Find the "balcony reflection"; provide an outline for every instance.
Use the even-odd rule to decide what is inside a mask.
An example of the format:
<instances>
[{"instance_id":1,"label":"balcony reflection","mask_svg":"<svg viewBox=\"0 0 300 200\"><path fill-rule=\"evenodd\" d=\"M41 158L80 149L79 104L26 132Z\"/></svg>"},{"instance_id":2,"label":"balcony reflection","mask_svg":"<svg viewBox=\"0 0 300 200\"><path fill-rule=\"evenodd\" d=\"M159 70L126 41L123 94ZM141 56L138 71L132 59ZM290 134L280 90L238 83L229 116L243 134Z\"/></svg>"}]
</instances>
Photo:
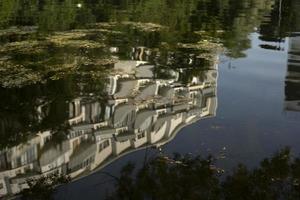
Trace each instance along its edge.
<instances>
[{"instance_id":1,"label":"balcony reflection","mask_svg":"<svg viewBox=\"0 0 300 200\"><path fill-rule=\"evenodd\" d=\"M216 92L218 73L218 57L215 57L215 61L210 68L197 75L187 78L183 76L188 68L162 69L158 70L155 62L150 62L150 57L156 56L149 49L142 47L132 48L131 56L132 60L121 60L111 66L106 88L107 97L105 101L93 97L93 95L75 98L67 103L68 117L67 123L68 129L64 131L65 137L57 142L50 130L43 130L28 139L26 143L2 150L0 154L0 195L15 194L27 187L25 179L34 178L52 173L57 173L68 175L72 178L78 178L81 174L86 174L98 169L127 153L151 146L162 146L174 138L180 129L187 125L202 119L216 116L217 100ZM40 120L42 121L50 103L41 103L36 109ZM197 66L197 58L191 55L178 63L182 65ZM176 55L170 54L165 63L173 63ZM116 47L111 47L110 51L115 54L120 50Z\"/></svg>"}]
</instances>

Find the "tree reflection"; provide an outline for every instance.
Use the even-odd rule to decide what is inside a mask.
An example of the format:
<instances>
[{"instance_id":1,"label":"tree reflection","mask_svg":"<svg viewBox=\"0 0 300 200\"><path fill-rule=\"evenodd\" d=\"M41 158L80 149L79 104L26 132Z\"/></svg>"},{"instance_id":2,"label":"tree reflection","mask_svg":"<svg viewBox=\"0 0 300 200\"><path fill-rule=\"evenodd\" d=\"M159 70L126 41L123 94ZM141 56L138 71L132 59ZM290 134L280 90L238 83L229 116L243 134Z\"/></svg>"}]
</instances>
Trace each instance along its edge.
<instances>
[{"instance_id":1,"label":"tree reflection","mask_svg":"<svg viewBox=\"0 0 300 200\"><path fill-rule=\"evenodd\" d=\"M39 84L27 86L20 88L0 88L0 95L2 99L0 103L0 149L4 149L6 147L11 147L18 144L25 143L30 135L34 135L40 131L50 130L56 138L63 138L62 134L65 134L70 127L65 123L69 118L69 102L74 99L79 97L84 98L88 98L91 102L94 98L101 102L105 100L106 96L105 91L105 81L103 75L92 78L90 74L85 75L79 74L60 80L50 81L46 84Z\"/></svg>"},{"instance_id":2,"label":"tree reflection","mask_svg":"<svg viewBox=\"0 0 300 200\"><path fill-rule=\"evenodd\" d=\"M226 199L230 200L247 199L267 200L286 199L300 199L300 187L299 183L300 173L300 159L292 157L291 152L289 148L285 148L274 154L271 158L264 159L256 169L248 169L245 165L239 164L232 173L222 180L219 175L220 171L214 165L213 157L203 158L199 156L194 157L189 155L185 156L175 155L172 159L165 156L159 156L150 161L143 167L136 172L135 168L133 164L128 164L122 169L120 178L117 182L115 192L107 199L173 199Z\"/></svg>"},{"instance_id":3,"label":"tree reflection","mask_svg":"<svg viewBox=\"0 0 300 200\"><path fill-rule=\"evenodd\" d=\"M0 3L0 28L7 28L13 26L28 26L36 28L40 33L45 33L75 29L88 28L90 24L98 22L121 22L126 21L141 22L145 23L149 22L158 24L168 26L169 30L161 33L161 40L175 43L180 40L193 39L189 33L196 31L203 31L211 37L216 37L221 39L229 50L231 57L238 57L244 56L243 51L250 47L249 33L253 32L254 27L258 27L262 21L264 16L271 10L271 5L276 1L272 0L192 0L185 1L177 0L172 1L158 0L145 0L135 1L131 0L125 1L121 0L117 1L104 1L86 0L80 1L82 7L78 8L76 5L79 1L71 0L51 0L43 1L29 0L26 3L20 0L5 1ZM284 11L289 10L289 3L283 3ZM135 32L130 32L128 36L135 37ZM291 12L285 12L282 14L292 16ZM160 10L163 12L152 12L155 10ZM277 13L272 13L273 18Z\"/></svg>"},{"instance_id":4,"label":"tree reflection","mask_svg":"<svg viewBox=\"0 0 300 200\"><path fill-rule=\"evenodd\" d=\"M282 1L278 0L274 5L268 17L269 19L262 23L260 27L260 35L261 33L260 39L266 41L278 42L282 42L285 38L286 37L290 35L290 33L299 30L299 23L297 19L297 14L299 7L299 3L295 0L286 0Z\"/></svg>"},{"instance_id":5,"label":"tree reflection","mask_svg":"<svg viewBox=\"0 0 300 200\"><path fill-rule=\"evenodd\" d=\"M52 194L54 193L55 189L55 187L59 185L68 183L71 179L69 177L61 176L57 174L51 174L49 175L40 177L39 179L28 179L27 182L29 186L29 189L26 189L21 192L21 199L26 200L52 200L53 198Z\"/></svg>"}]
</instances>

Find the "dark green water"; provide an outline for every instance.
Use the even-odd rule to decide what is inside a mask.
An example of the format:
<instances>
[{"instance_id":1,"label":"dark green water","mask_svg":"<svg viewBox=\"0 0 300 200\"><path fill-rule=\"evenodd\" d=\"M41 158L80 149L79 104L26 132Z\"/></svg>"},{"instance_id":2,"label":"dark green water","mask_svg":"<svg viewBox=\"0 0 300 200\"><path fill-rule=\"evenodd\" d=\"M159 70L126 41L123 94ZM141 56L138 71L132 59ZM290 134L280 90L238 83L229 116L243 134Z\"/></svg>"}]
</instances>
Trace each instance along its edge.
<instances>
[{"instance_id":1,"label":"dark green water","mask_svg":"<svg viewBox=\"0 0 300 200\"><path fill-rule=\"evenodd\" d=\"M71 184L58 199L96 199L105 193L102 183L107 179L94 172L104 170L116 173L129 160L142 164L146 148L154 146L162 149L167 154L174 152L200 154L227 155L217 163L228 171L240 161L250 167L256 166L261 159L286 146L290 146L295 156L300 153L300 16L300 3L296 0L243 0L135 0L28 0L0 0L0 196L17 193L26 187L25 179L58 172L79 180Z\"/></svg>"}]
</instances>

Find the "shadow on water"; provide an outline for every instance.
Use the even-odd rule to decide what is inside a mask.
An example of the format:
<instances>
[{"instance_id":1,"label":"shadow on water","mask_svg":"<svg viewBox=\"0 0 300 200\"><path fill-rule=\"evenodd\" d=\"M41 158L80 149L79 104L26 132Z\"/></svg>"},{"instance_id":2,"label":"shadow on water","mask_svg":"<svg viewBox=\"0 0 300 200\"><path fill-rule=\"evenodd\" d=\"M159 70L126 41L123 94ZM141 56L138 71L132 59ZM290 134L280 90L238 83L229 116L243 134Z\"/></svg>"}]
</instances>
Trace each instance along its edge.
<instances>
[{"instance_id":1,"label":"shadow on water","mask_svg":"<svg viewBox=\"0 0 300 200\"><path fill-rule=\"evenodd\" d=\"M215 166L213 157L203 158L199 156L175 154L173 157L169 157L160 152L159 155L151 159L146 159L142 167L136 170L134 163L129 163L122 168L119 176L114 176L108 173L107 176L111 177L115 185L115 191L107 194L105 199L129 199L133 200L148 199L228 199L256 199L273 200L277 199L294 200L300 198L300 159L292 156L289 148L284 148L272 156L261 161L260 166L252 170L241 164L235 167L236 168L225 177L221 178L223 171ZM29 181L30 189L27 189L22 192L24 199L51 199L55 190L52 185L65 183L66 179L62 177L59 181L55 175L50 177L43 177L36 181ZM50 179L51 184L46 180Z\"/></svg>"}]
</instances>

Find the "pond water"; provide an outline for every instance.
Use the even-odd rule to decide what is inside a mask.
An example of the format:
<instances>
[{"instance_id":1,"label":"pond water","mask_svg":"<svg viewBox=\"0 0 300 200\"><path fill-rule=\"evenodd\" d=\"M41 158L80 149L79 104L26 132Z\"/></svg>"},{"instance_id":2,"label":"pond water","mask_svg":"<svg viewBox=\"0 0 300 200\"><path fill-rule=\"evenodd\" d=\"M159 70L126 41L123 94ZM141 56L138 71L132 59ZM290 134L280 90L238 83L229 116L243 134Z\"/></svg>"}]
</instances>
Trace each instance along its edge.
<instances>
[{"instance_id":1,"label":"pond water","mask_svg":"<svg viewBox=\"0 0 300 200\"><path fill-rule=\"evenodd\" d=\"M114 186L104 172L117 174L129 160L141 165L148 155L180 153L189 154L213 155L218 157L217 166L229 171L240 162L254 168L264 158L286 146L290 147L294 155L300 155L300 17L300 3L296 0L189 0L185 1L145 0L134 1L58 0L1 0L0 5L0 185L0 197L17 194L27 187L26 179L56 173L70 176L74 182L60 188L56 199L101 199Z\"/></svg>"}]
</instances>

